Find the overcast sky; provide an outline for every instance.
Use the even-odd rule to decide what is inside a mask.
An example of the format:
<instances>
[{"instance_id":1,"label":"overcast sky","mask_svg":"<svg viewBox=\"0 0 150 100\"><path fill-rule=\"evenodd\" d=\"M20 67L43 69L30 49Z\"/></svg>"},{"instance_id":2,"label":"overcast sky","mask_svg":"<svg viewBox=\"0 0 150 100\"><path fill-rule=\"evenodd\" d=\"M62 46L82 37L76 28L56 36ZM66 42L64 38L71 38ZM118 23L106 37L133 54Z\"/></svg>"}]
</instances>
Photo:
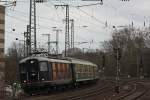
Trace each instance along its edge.
<instances>
[{"instance_id":1,"label":"overcast sky","mask_svg":"<svg viewBox=\"0 0 150 100\"><path fill-rule=\"evenodd\" d=\"M78 42L89 42L93 40L93 43L79 45L75 45L76 47L85 48L99 48L100 46L100 42L107 40L111 38L111 32L113 31L112 26L122 26L127 25L127 26L133 22L135 27L141 27L142 29L144 21L146 21L146 26L149 26L150 22L150 0L131 0L128 2L123 2L120 0L103 0L103 5L86 6L84 7L78 8L75 6L84 5L98 3L100 2L98 1L93 1L95 2L87 1L87 2L79 0L47 0L48 2L37 4L37 36L38 46L45 47L46 47L46 45L47 37L40 35L43 34L51 34L51 40L55 40L55 33L52 29L52 27L57 27L63 30L59 35L60 41L59 46L60 44L60 50L64 50L65 22L64 24L63 20L65 17L65 10L60 7L57 9L53 6L56 4L60 4L69 3L70 5L70 18L75 20L75 41ZM29 0L17 0L17 6L15 7L7 7L6 12L6 44L6 48L7 48L11 45L13 41L18 42L20 41L15 41L15 38L20 38L18 39L23 40L23 32L26 31L26 27L29 23ZM108 27L104 26L107 21ZM83 26L89 26L87 27L81 27ZM16 29L13 32L12 29Z\"/></svg>"}]
</instances>

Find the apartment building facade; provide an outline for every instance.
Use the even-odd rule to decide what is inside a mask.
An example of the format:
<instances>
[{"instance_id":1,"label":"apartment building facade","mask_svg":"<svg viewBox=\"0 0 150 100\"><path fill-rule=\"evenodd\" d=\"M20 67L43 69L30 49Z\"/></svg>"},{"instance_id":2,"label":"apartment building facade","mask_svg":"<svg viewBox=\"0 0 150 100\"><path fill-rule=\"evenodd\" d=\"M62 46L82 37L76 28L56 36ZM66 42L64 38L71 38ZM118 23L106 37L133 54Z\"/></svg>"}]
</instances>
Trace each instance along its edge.
<instances>
[{"instance_id":1,"label":"apartment building facade","mask_svg":"<svg viewBox=\"0 0 150 100\"><path fill-rule=\"evenodd\" d=\"M4 46L5 42L5 7L0 5L0 82L1 84L3 80L4 82L4 78L5 64L4 50L4 48L5 44Z\"/></svg>"}]
</instances>

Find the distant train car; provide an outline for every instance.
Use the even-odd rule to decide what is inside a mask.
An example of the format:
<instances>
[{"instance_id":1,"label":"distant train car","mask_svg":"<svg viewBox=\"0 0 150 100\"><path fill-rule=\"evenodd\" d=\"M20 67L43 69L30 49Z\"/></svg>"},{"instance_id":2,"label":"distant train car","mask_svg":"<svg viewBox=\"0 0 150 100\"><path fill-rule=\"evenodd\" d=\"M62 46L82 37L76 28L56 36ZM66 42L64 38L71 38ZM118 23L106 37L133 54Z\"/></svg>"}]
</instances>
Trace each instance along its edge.
<instances>
[{"instance_id":1,"label":"distant train car","mask_svg":"<svg viewBox=\"0 0 150 100\"><path fill-rule=\"evenodd\" d=\"M95 64L91 63L91 62L79 59L71 59L72 69L73 67L73 72L74 78L73 76L74 82L74 83L78 83L77 84L85 82L84 83L86 82L93 81L93 82L97 80L98 80L99 77L98 74L99 76L98 71L98 66Z\"/></svg>"},{"instance_id":2,"label":"distant train car","mask_svg":"<svg viewBox=\"0 0 150 100\"><path fill-rule=\"evenodd\" d=\"M51 89L63 86L72 86L76 85L89 81L96 81L98 78L98 66L90 62L83 60L76 59L70 58L64 59L66 60L60 59L53 59L45 57L28 57L20 61L19 66L20 77L21 83L23 87L26 92L31 92L32 90L43 89Z\"/></svg>"}]
</instances>

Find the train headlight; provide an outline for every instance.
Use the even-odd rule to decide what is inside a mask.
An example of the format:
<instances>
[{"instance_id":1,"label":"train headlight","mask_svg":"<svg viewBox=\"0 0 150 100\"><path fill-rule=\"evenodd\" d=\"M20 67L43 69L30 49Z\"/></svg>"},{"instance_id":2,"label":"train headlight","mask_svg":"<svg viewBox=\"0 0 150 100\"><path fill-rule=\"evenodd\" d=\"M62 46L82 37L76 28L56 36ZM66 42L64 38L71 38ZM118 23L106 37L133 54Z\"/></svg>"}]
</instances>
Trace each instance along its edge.
<instances>
[{"instance_id":1,"label":"train headlight","mask_svg":"<svg viewBox=\"0 0 150 100\"><path fill-rule=\"evenodd\" d=\"M26 83L28 81L25 80L22 82Z\"/></svg>"},{"instance_id":2,"label":"train headlight","mask_svg":"<svg viewBox=\"0 0 150 100\"><path fill-rule=\"evenodd\" d=\"M42 78L42 82L43 81L46 79Z\"/></svg>"}]
</instances>

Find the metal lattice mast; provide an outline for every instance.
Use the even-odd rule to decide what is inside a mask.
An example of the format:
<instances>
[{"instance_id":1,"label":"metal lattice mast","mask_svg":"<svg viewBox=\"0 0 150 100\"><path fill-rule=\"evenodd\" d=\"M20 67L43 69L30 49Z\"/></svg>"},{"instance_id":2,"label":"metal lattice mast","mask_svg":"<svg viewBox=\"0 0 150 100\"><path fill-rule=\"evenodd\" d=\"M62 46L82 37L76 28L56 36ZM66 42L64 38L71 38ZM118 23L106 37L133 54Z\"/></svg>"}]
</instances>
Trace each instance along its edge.
<instances>
[{"instance_id":1,"label":"metal lattice mast","mask_svg":"<svg viewBox=\"0 0 150 100\"><path fill-rule=\"evenodd\" d=\"M31 26L27 25L27 29L26 40L26 45L27 55L28 57L31 52L31 36L29 32L30 31L30 27Z\"/></svg>"},{"instance_id":2,"label":"metal lattice mast","mask_svg":"<svg viewBox=\"0 0 150 100\"><path fill-rule=\"evenodd\" d=\"M73 19L69 20L71 21L71 49L74 50L74 20Z\"/></svg>"},{"instance_id":3,"label":"metal lattice mast","mask_svg":"<svg viewBox=\"0 0 150 100\"><path fill-rule=\"evenodd\" d=\"M65 56L67 56L67 50L71 49L70 48L69 34L69 5L66 5L66 24L65 28L66 26L65 30L66 28L65 37Z\"/></svg>"},{"instance_id":4,"label":"metal lattice mast","mask_svg":"<svg viewBox=\"0 0 150 100\"><path fill-rule=\"evenodd\" d=\"M30 19L29 26L30 40L30 45L29 49L30 53L32 53L36 51L36 0L30 0Z\"/></svg>"},{"instance_id":5,"label":"metal lattice mast","mask_svg":"<svg viewBox=\"0 0 150 100\"><path fill-rule=\"evenodd\" d=\"M65 30L65 56L67 56L67 50L71 49L70 48L70 44L69 33L69 5L55 5L55 7L61 6L66 8L66 14L65 23L66 21Z\"/></svg>"}]
</instances>

